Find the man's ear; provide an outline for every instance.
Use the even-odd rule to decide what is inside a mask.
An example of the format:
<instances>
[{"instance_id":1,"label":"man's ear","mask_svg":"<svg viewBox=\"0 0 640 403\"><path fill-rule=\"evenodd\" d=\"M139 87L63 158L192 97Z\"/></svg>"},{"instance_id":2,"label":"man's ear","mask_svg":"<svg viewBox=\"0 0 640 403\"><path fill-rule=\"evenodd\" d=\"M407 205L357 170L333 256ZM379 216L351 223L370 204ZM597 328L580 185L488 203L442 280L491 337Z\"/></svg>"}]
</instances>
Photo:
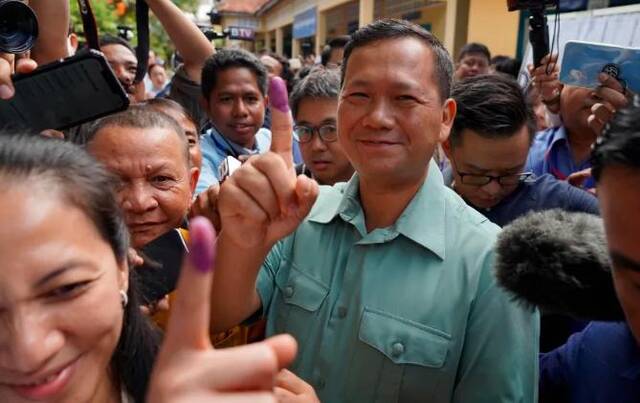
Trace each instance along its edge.
<instances>
[{"instance_id":1,"label":"man's ear","mask_svg":"<svg viewBox=\"0 0 640 403\"><path fill-rule=\"evenodd\" d=\"M198 181L200 175L200 171L199 168L195 167L191 167L189 171L190 179L190 185L191 195L195 197L195 192Z\"/></svg>"},{"instance_id":2,"label":"man's ear","mask_svg":"<svg viewBox=\"0 0 640 403\"><path fill-rule=\"evenodd\" d=\"M456 101L449 97L445 102L442 110L441 125L438 141L442 143L448 139L455 117L457 109Z\"/></svg>"}]
</instances>

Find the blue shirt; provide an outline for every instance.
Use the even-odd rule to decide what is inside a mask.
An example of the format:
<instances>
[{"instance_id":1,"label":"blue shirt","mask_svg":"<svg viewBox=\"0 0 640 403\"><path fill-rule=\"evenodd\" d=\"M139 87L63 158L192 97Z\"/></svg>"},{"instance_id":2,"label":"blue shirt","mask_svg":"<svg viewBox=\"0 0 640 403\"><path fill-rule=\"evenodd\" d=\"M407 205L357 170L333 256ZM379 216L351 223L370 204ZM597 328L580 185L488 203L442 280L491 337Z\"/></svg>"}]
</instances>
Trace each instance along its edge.
<instances>
[{"instance_id":1,"label":"blue shirt","mask_svg":"<svg viewBox=\"0 0 640 403\"><path fill-rule=\"evenodd\" d=\"M566 344L550 352L540 356L540 403L558 402L567 403L640 403L640 348L626 323L619 322L615 323L593 322L581 332L570 337Z\"/></svg>"},{"instance_id":2,"label":"blue shirt","mask_svg":"<svg viewBox=\"0 0 640 403\"><path fill-rule=\"evenodd\" d=\"M258 276L257 285L267 323L267 334L290 333L298 340L299 352L291 370L312 385L323 402L527 403L536 402L537 388L538 315L516 303L497 285L493 274L494 244L499 228L463 202L459 196L445 186L436 163L431 162L425 182L394 224L367 232L359 192L359 177L356 173L349 182L323 187L311 212L294 233L278 243L269 254Z\"/></svg>"},{"instance_id":3,"label":"blue shirt","mask_svg":"<svg viewBox=\"0 0 640 403\"><path fill-rule=\"evenodd\" d=\"M574 161L567 135L566 129L562 126L547 129L537 134L530 149L525 169L534 173L538 176L548 173L561 180L565 180L571 174L591 167L590 157L578 164ZM595 185L593 178L588 178L583 185L587 188L593 188Z\"/></svg>"},{"instance_id":4,"label":"blue shirt","mask_svg":"<svg viewBox=\"0 0 640 403\"><path fill-rule=\"evenodd\" d=\"M269 151L271 142L271 132L267 129L263 128L259 129L255 136L255 143L253 149L247 149L233 142L222 135L216 129L211 127L201 136L200 144L202 155L202 165L198 182L196 188L196 194L206 190L209 186L219 183L219 173L218 168L224 159L229 156L234 156L237 160L240 155L249 155L260 154ZM302 159L298 143L294 136L292 147L293 160L296 164L301 163Z\"/></svg>"},{"instance_id":5,"label":"blue shirt","mask_svg":"<svg viewBox=\"0 0 640 403\"><path fill-rule=\"evenodd\" d=\"M202 155L202 166L199 179L196 188L196 194L205 190L210 186L219 182L219 177L218 168L226 157L231 156L237 158L242 155L249 155L260 154L268 151L271 143L271 132L267 129L261 128L256 134L254 148L250 149L245 148L233 142L222 135L214 128L209 128L201 137L200 144Z\"/></svg>"},{"instance_id":6,"label":"blue shirt","mask_svg":"<svg viewBox=\"0 0 640 403\"><path fill-rule=\"evenodd\" d=\"M564 181L559 180L548 174L538 177L530 178L522 182L515 190L496 205L487 209L475 208L493 222L500 226L504 226L521 216L533 211L542 211L557 208L572 212L581 212L599 215L599 206L597 198L588 192L575 187ZM452 184L453 180L450 166L442 173L448 184Z\"/></svg>"}]
</instances>

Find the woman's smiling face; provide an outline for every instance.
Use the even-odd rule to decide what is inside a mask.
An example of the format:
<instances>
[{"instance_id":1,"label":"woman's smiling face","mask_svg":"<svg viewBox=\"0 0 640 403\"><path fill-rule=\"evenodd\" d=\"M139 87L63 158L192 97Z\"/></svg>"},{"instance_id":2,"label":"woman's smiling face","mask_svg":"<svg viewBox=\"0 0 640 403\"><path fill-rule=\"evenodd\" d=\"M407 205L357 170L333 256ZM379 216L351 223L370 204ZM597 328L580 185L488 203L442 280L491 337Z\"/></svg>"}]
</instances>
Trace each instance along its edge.
<instances>
[{"instance_id":1,"label":"woman's smiling face","mask_svg":"<svg viewBox=\"0 0 640 403\"><path fill-rule=\"evenodd\" d=\"M110 362L121 333L124 313L119 290L126 290L128 269L125 262L118 262L110 245L101 235L93 222L82 210L68 202L50 187L30 181L20 184L0 176L4 191L0 195L0 267L0 401L21 402L32 401L62 402L103 401L107 396L119 392L110 372Z\"/></svg>"}]
</instances>

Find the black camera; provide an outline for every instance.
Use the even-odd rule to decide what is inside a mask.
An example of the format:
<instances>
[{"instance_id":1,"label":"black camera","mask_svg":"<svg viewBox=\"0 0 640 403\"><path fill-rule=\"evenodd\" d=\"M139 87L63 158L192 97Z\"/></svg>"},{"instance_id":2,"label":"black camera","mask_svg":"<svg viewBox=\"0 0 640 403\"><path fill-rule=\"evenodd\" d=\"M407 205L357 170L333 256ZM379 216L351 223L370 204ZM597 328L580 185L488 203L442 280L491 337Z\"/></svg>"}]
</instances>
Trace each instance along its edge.
<instances>
[{"instance_id":1,"label":"black camera","mask_svg":"<svg viewBox=\"0 0 640 403\"><path fill-rule=\"evenodd\" d=\"M38 24L36 16L33 10L26 4L19 0L0 0L0 52L17 54L25 52L32 48L38 35Z\"/></svg>"},{"instance_id":2,"label":"black camera","mask_svg":"<svg viewBox=\"0 0 640 403\"><path fill-rule=\"evenodd\" d=\"M507 0L508 11L528 10L530 14L529 21L529 38L533 51L533 60L536 67L541 65L541 59L549 53L549 37L547 19L545 13L545 9L550 6L554 6L558 7L559 0Z\"/></svg>"}]
</instances>

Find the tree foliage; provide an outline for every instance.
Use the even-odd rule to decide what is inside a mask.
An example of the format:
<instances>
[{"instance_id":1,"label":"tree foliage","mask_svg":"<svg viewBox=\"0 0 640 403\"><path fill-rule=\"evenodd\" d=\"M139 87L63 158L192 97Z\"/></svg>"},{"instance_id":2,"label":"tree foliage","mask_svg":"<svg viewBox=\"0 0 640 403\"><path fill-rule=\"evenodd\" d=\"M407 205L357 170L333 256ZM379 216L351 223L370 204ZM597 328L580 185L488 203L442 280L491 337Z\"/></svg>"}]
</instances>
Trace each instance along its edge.
<instances>
[{"instance_id":1,"label":"tree foliage","mask_svg":"<svg viewBox=\"0 0 640 403\"><path fill-rule=\"evenodd\" d=\"M96 21L99 34L107 34L118 35L119 31L118 27L128 27L132 29L129 40L134 47L137 42L136 32L135 5L135 0L94 0L90 2ZM173 46L168 36L159 21L150 13L150 42L151 47L161 59L168 61L174 50ZM78 4L76 0L71 0L71 19L75 32L81 35L83 31L82 19L78 8ZM186 12L195 12L199 2L198 0L172 0L180 9Z\"/></svg>"}]
</instances>

